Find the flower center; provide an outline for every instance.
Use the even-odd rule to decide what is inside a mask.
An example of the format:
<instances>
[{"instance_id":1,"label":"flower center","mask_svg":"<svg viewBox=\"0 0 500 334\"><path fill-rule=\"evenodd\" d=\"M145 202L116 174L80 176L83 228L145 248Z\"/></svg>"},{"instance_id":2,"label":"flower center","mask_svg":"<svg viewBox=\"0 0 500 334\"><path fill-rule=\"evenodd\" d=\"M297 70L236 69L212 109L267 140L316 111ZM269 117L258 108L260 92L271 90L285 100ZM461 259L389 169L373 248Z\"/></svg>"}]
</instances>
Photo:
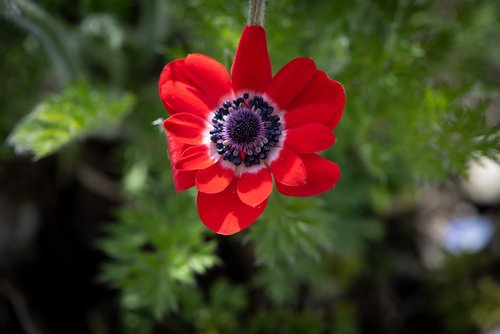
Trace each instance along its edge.
<instances>
[{"instance_id":1,"label":"flower center","mask_svg":"<svg viewBox=\"0 0 500 334\"><path fill-rule=\"evenodd\" d=\"M239 144L246 144L250 143L255 140L262 130L263 126L261 118L256 113L244 108L237 112L230 114L226 122L226 129L228 136L234 143Z\"/></svg>"},{"instance_id":2,"label":"flower center","mask_svg":"<svg viewBox=\"0 0 500 334\"><path fill-rule=\"evenodd\" d=\"M244 93L242 96L232 101L225 101L222 106L215 111L212 120L213 129L210 132L211 135L210 140L216 144L218 154L222 155L223 159L231 162L237 166L243 164L247 167L260 164L262 160L265 160L272 148L278 143L281 132L280 128L281 124L279 115L273 114L274 108L267 103L262 97L256 96L250 97L248 93Z\"/></svg>"}]
</instances>

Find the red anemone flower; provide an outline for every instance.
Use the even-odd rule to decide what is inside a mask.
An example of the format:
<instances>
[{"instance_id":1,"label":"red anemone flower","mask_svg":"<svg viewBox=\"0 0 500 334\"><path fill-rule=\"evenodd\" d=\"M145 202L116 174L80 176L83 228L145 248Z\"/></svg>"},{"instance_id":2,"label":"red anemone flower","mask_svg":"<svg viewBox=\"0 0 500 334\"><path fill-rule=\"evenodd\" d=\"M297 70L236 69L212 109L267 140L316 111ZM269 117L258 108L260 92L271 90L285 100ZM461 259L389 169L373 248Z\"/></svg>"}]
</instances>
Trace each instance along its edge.
<instances>
[{"instance_id":1,"label":"red anemone flower","mask_svg":"<svg viewBox=\"0 0 500 334\"><path fill-rule=\"evenodd\" d=\"M207 227L219 234L233 234L252 224L264 210L273 188L272 174L279 193L291 196L310 196L322 193L332 188L339 179L339 169L336 164L316 154L330 147L336 141L332 132L342 116L345 103L345 93L341 84L328 78L324 72L316 69L313 60L303 57L295 59L288 63L273 77L267 48L265 31L261 26L247 25L244 29L236 53L230 76L222 64L207 56L200 54L190 54L185 58L172 61L164 67L159 80L159 94L170 116L163 124L167 134L169 154L176 192L185 190L195 185L198 189L197 203L200 218Z\"/></svg>"}]
</instances>

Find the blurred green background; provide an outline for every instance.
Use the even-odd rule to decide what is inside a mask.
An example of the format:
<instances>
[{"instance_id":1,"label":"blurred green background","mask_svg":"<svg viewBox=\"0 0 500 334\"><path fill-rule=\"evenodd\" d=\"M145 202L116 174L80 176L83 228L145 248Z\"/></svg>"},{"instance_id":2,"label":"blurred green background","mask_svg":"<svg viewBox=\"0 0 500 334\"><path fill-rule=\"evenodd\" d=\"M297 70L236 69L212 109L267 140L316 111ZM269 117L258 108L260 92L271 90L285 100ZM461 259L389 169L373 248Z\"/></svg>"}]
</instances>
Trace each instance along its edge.
<instances>
[{"instance_id":1,"label":"blurred green background","mask_svg":"<svg viewBox=\"0 0 500 334\"><path fill-rule=\"evenodd\" d=\"M265 24L274 72L295 57L312 56L318 67L345 86L347 97L346 111L336 131L337 143L323 155L341 165L341 180L331 192L312 198L290 198L273 192L267 210L252 227L232 237L214 235L198 221L194 189L176 195L173 188L164 134L156 124L167 116L157 94L157 80L164 64L193 52L206 54L230 67L245 19L246 1L229 0L132 0L0 0L0 137L3 143L0 147L0 333L351 333L500 333L500 325L500 51L500 0L358 0L354 1L268 0Z\"/></svg>"}]
</instances>

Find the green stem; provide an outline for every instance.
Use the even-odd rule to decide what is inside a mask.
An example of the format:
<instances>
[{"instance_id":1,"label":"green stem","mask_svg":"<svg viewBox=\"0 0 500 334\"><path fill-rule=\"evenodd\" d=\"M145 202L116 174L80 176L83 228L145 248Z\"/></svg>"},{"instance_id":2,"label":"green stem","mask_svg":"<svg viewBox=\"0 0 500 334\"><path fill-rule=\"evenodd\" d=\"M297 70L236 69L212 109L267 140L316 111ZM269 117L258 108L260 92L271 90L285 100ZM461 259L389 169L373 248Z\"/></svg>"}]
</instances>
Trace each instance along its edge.
<instances>
[{"instance_id":1,"label":"green stem","mask_svg":"<svg viewBox=\"0 0 500 334\"><path fill-rule=\"evenodd\" d=\"M248 23L250 25L254 25L263 26L264 21L265 1L266 0L250 0L249 2Z\"/></svg>"}]
</instances>

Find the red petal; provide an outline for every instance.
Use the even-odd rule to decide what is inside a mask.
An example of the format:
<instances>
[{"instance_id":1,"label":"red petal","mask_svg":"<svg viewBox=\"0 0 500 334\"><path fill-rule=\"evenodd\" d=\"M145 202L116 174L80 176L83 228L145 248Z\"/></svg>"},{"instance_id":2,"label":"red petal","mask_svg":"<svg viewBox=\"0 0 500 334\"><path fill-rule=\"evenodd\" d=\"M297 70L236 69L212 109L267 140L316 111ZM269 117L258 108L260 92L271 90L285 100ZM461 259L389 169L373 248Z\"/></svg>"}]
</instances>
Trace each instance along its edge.
<instances>
[{"instance_id":1,"label":"red petal","mask_svg":"<svg viewBox=\"0 0 500 334\"><path fill-rule=\"evenodd\" d=\"M205 225L213 231L219 234L228 235L236 233L252 224L264 210L267 204L267 200L255 207L248 206L239 200L236 189L237 187L238 179L234 178L230 185L222 192L214 194L208 194L201 192L198 193L197 201L200 218Z\"/></svg>"},{"instance_id":2,"label":"red petal","mask_svg":"<svg viewBox=\"0 0 500 334\"><path fill-rule=\"evenodd\" d=\"M177 59L167 64L163 69L160 75L159 84L159 92L161 92L161 89L165 82L170 81L177 81L182 82L188 84L192 84L192 83L188 76L185 65L185 59Z\"/></svg>"},{"instance_id":3,"label":"red petal","mask_svg":"<svg viewBox=\"0 0 500 334\"><path fill-rule=\"evenodd\" d=\"M175 136L177 140L183 143L193 145L198 145L202 143L204 131L207 126L207 122L201 118L195 115L191 114L184 113L180 113L172 116L163 122L164 129L168 132L170 136Z\"/></svg>"},{"instance_id":4,"label":"red petal","mask_svg":"<svg viewBox=\"0 0 500 334\"><path fill-rule=\"evenodd\" d=\"M293 187L282 184L278 181L276 184L278 191L285 195L292 196L313 196L330 190L337 182L340 176L340 172L338 166L334 163L315 154L301 154L300 156L305 166L307 174L307 182L305 185Z\"/></svg>"},{"instance_id":5,"label":"red petal","mask_svg":"<svg viewBox=\"0 0 500 334\"><path fill-rule=\"evenodd\" d=\"M276 180L284 184L291 186L297 186L305 184L306 178L306 171L304 165L301 160L300 157L291 151L285 148L275 148L277 156L271 163L269 166Z\"/></svg>"},{"instance_id":6,"label":"red petal","mask_svg":"<svg viewBox=\"0 0 500 334\"><path fill-rule=\"evenodd\" d=\"M232 179L234 175L234 169L224 167L220 162L208 168L198 171L196 178L196 185L199 191L210 194L217 193L222 191L228 186Z\"/></svg>"},{"instance_id":7,"label":"red petal","mask_svg":"<svg viewBox=\"0 0 500 334\"><path fill-rule=\"evenodd\" d=\"M225 66L210 57L200 54L191 54L186 58L185 63L188 73L189 78L194 82L196 87L203 91L206 97L208 98L207 103L210 109L216 108L219 104L222 97L232 92L231 80Z\"/></svg>"},{"instance_id":8,"label":"red petal","mask_svg":"<svg viewBox=\"0 0 500 334\"><path fill-rule=\"evenodd\" d=\"M317 69L316 68L313 59L302 57L293 60L284 66L272 79L266 92L269 97L283 109L286 109L289 104L307 85L313 78Z\"/></svg>"},{"instance_id":9,"label":"red petal","mask_svg":"<svg viewBox=\"0 0 500 334\"><path fill-rule=\"evenodd\" d=\"M345 94L343 86L339 82L329 79L328 77L324 72L317 70L313 79L309 84L302 92L302 93L293 100L288 109L290 110L309 104L324 102L331 103L332 108L329 114L331 115L327 123L327 126L332 129L337 125L343 113L345 104Z\"/></svg>"},{"instance_id":10,"label":"red petal","mask_svg":"<svg viewBox=\"0 0 500 334\"><path fill-rule=\"evenodd\" d=\"M188 113L195 114L203 118L210 111L205 102L206 98L203 93L202 93L194 87L178 81L166 81L160 88L160 96L166 108L170 114L183 113Z\"/></svg>"},{"instance_id":11,"label":"red petal","mask_svg":"<svg viewBox=\"0 0 500 334\"><path fill-rule=\"evenodd\" d=\"M331 130L323 124L315 123L311 123L289 129L286 132L285 147L297 153L313 153L325 150L334 144L335 138Z\"/></svg>"},{"instance_id":12,"label":"red petal","mask_svg":"<svg viewBox=\"0 0 500 334\"><path fill-rule=\"evenodd\" d=\"M250 26L246 25L244 29L237 49L231 71L231 75L233 82L233 87L235 92L242 90L251 90L257 92L264 92L272 78L272 69L267 47L265 30L260 26Z\"/></svg>"},{"instance_id":13,"label":"red petal","mask_svg":"<svg viewBox=\"0 0 500 334\"><path fill-rule=\"evenodd\" d=\"M182 154L189 146L179 142L173 137L167 136L168 148L170 159L171 169L173 177L175 189L177 192L185 190L191 188L195 183L196 171L181 171L176 168L175 165L179 159Z\"/></svg>"},{"instance_id":14,"label":"red petal","mask_svg":"<svg viewBox=\"0 0 500 334\"><path fill-rule=\"evenodd\" d=\"M328 103L319 103L307 104L288 111L284 116L287 128L291 128L302 125L310 123L316 123L327 124L332 116L335 109L335 107L332 103Z\"/></svg>"},{"instance_id":15,"label":"red petal","mask_svg":"<svg viewBox=\"0 0 500 334\"><path fill-rule=\"evenodd\" d=\"M271 174L267 168L265 166L255 173L247 172L243 173L238 183L237 189L238 195L242 202L253 207L258 205L268 198L272 191L273 184Z\"/></svg>"},{"instance_id":16,"label":"red petal","mask_svg":"<svg viewBox=\"0 0 500 334\"><path fill-rule=\"evenodd\" d=\"M209 148L205 145L198 145L196 146L192 146L186 149L183 153L180 159L176 164L175 167L180 170L198 170L206 168L211 166L216 163L216 160L211 157L209 153Z\"/></svg>"}]
</instances>

